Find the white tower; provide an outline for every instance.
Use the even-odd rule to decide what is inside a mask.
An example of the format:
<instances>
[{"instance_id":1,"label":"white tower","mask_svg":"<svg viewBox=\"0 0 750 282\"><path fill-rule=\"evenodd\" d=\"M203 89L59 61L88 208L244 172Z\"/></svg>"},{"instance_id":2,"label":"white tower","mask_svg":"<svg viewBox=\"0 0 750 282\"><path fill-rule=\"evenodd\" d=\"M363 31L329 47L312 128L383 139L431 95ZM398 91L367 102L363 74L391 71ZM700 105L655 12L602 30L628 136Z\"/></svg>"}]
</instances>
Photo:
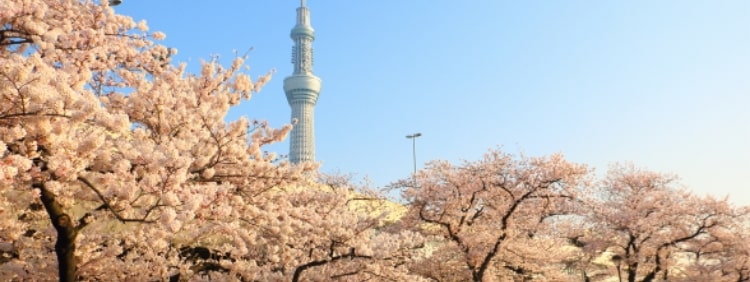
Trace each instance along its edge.
<instances>
[{"instance_id":1,"label":"white tower","mask_svg":"<svg viewBox=\"0 0 750 282\"><path fill-rule=\"evenodd\" d=\"M300 6L297 10L297 17L296 24L289 34L294 42L292 53L292 62L294 66L294 74L284 79L284 89L289 104L292 110L292 120L297 122L291 132L289 158L292 163L297 163L315 160L314 113L314 107L317 101L321 88L321 80L313 74L312 68L313 64L313 52L312 43L314 39L314 30L310 24L309 13L304 0L300 0Z\"/></svg>"}]
</instances>

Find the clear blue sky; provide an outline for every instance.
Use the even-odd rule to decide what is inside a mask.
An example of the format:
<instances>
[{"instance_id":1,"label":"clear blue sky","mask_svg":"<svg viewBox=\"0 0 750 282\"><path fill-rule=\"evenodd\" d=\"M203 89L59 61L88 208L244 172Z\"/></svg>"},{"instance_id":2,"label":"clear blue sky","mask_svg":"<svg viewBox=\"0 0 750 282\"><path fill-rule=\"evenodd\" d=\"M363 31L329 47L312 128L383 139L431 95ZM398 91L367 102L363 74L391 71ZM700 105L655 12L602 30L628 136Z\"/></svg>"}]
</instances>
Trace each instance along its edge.
<instances>
[{"instance_id":1,"label":"clear blue sky","mask_svg":"<svg viewBox=\"0 0 750 282\"><path fill-rule=\"evenodd\" d=\"M649 169L681 175L683 184L699 194L728 195L737 204L750 204L750 28L750 1L499 1L395 0L375 1L309 0L312 24L316 31L314 72L323 79L323 88L316 110L317 157L323 164L323 171L368 176L379 186L410 175L412 167L412 143L404 136L418 131L424 135L417 140L418 167L431 158L458 161L479 159L490 147L501 146L507 151L535 156L561 152L573 161L589 164L601 175L612 162L630 162ZM146 19L152 30L166 32L165 44L179 49L178 61L186 61L196 71L201 60L217 54L227 63L234 57L233 50L243 53L250 48L250 72L254 76L275 68L277 74L259 95L232 112L231 120L241 115L266 120L278 126L290 120L290 111L282 89L283 78L292 73L290 32L299 0L156 1L126 0L115 9L136 19ZM289 146L285 142L269 149L285 154Z\"/></svg>"}]
</instances>

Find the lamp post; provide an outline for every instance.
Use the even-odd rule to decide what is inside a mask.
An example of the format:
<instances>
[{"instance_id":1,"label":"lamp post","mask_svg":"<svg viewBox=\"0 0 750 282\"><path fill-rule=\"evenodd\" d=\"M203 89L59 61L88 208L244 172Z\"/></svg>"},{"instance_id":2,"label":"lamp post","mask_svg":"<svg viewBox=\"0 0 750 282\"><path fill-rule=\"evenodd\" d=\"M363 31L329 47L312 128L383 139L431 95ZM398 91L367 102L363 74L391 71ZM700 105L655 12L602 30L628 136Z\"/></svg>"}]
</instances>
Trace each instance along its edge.
<instances>
[{"instance_id":1,"label":"lamp post","mask_svg":"<svg viewBox=\"0 0 750 282\"><path fill-rule=\"evenodd\" d=\"M421 133L413 133L415 134L407 135L406 137L407 139L411 139L413 144L413 176L415 187L416 185L416 138L420 137L421 135Z\"/></svg>"},{"instance_id":2,"label":"lamp post","mask_svg":"<svg viewBox=\"0 0 750 282\"><path fill-rule=\"evenodd\" d=\"M615 264L617 271L618 277L618 281L621 282L622 282L622 280L620 268L621 267L622 257L619 255L615 255L611 257L611 261Z\"/></svg>"}]
</instances>

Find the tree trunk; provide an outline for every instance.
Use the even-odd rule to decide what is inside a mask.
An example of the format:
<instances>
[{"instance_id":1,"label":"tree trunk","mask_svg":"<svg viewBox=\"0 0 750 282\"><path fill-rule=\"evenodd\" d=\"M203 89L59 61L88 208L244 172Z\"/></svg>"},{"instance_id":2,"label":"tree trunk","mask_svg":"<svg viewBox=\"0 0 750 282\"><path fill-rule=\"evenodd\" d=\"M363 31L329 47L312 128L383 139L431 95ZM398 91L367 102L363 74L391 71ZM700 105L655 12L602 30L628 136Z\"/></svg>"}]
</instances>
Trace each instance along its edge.
<instances>
[{"instance_id":1,"label":"tree trunk","mask_svg":"<svg viewBox=\"0 0 750 282\"><path fill-rule=\"evenodd\" d=\"M59 267L58 271L59 275L59 281L63 282L76 281L77 264L77 260L74 255L75 247L75 235L73 238L69 238L64 235L61 235L59 230L55 249L58 260Z\"/></svg>"},{"instance_id":2,"label":"tree trunk","mask_svg":"<svg viewBox=\"0 0 750 282\"><path fill-rule=\"evenodd\" d=\"M476 271L472 271L472 275L473 279L474 282L481 282L482 280L483 273L480 273Z\"/></svg>"},{"instance_id":3,"label":"tree trunk","mask_svg":"<svg viewBox=\"0 0 750 282\"><path fill-rule=\"evenodd\" d=\"M636 276L637 274L636 269L637 271L637 266L631 265L628 269L628 282L636 282Z\"/></svg>"},{"instance_id":4,"label":"tree trunk","mask_svg":"<svg viewBox=\"0 0 750 282\"><path fill-rule=\"evenodd\" d=\"M57 238L55 248L58 264L59 281L64 282L71 282L76 280L77 264L77 260L75 253L76 246L75 242L78 232L76 227L68 214L65 213L63 208L56 200L56 195L45 189L44 185L40 183L35 183L33 187L40 190L41 197L40 198L49 216L50 220L57 232Z\"/></svg>"}]
</instances>

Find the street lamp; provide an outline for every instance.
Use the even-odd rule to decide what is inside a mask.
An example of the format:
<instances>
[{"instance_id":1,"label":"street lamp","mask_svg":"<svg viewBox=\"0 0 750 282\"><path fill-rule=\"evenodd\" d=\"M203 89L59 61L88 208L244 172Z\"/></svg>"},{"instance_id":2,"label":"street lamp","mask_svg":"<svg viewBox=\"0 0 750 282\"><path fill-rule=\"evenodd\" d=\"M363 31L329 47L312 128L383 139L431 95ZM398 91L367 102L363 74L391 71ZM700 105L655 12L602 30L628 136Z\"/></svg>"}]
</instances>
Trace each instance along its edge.
<instances>
[{"instance_id":1,"label":"street lamp","mask_svg":"<svg viewBox=\"0 0 750 282\"><path fill-rule=\"evenodd\" d=\"M415 134L407 135L406 137L407 139L411 139L413 144L413 172L414 184L416 184L416 138L417 138L423 135L420 133L413 133Z\"/></svg>"},{"instance_id":2,"label":"street lamp","mask_svg":"<svg viewBox=\"0 0 750 282\"><path fill-rule=\"evenodd\" d=\"M611 257L611 261L615 264L617 270L618 278L619 282L622 282L622 280L620 268L621 267L622 257L619 255L615 255Z\"/></svg>"}]
</instances>

